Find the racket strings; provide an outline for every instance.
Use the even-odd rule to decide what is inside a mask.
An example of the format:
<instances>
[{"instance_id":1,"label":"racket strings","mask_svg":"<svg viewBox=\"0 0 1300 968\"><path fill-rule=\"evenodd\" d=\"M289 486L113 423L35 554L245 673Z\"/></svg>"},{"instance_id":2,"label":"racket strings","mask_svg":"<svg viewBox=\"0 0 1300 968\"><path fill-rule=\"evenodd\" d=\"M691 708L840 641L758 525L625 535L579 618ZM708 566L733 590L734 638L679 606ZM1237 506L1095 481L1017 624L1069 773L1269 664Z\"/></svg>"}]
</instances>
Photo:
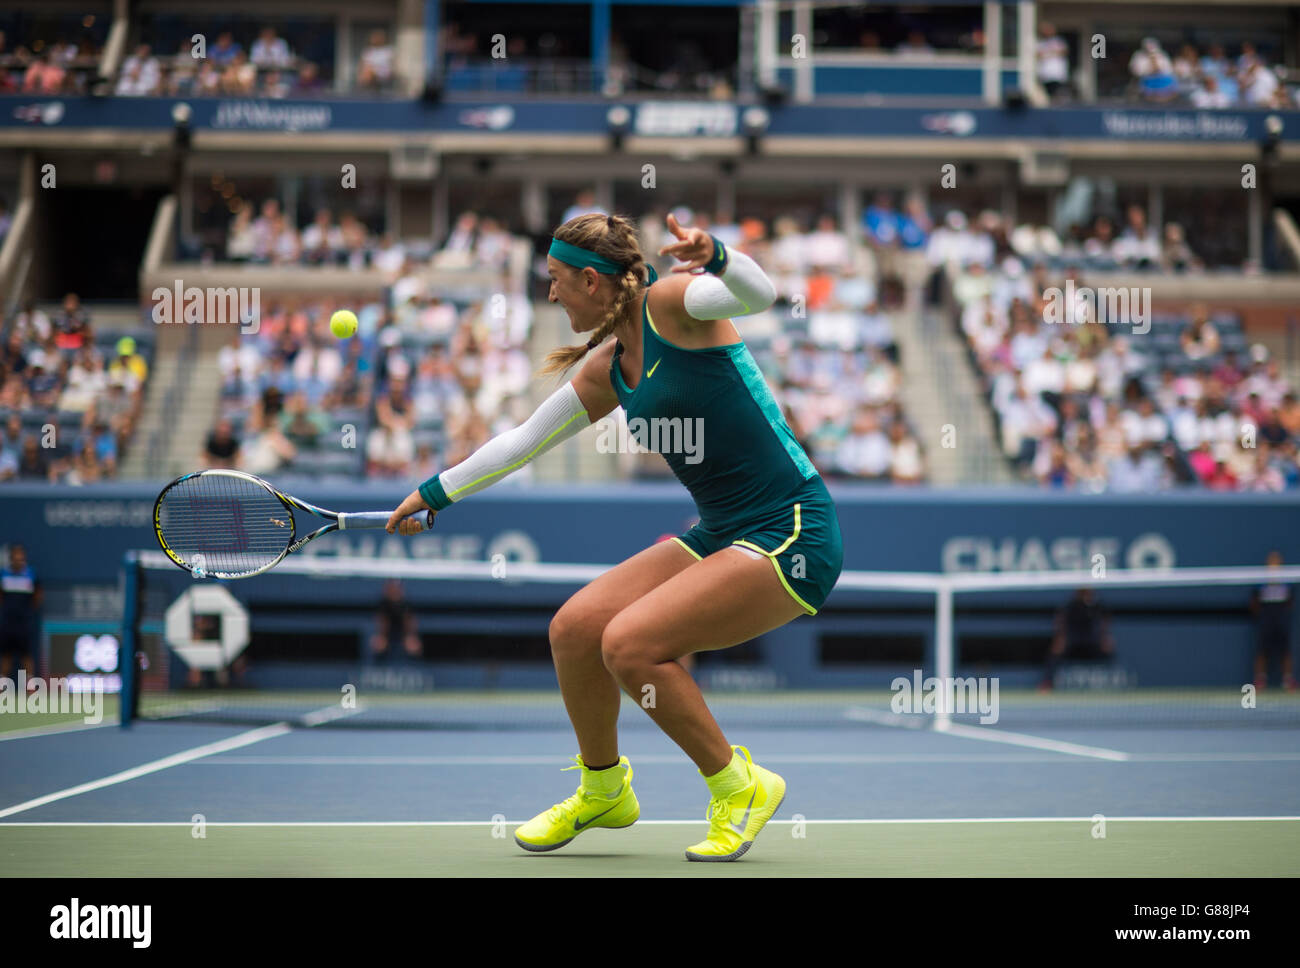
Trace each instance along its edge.
<instances>
[{"instance_id":1,"label":"racket strings","mask_svg":"<svg viewBox=\"0 0 1300 968\"><path fill-rule=\"evenodd\" d=\"M242 575L258 571L278 559L288 546L294 533L294 523L290 510L266 488L253 481L221 475L200 475L175 484L163 497L159 509L159 526L168 547L189 566L209 574Z\"/></svg>"}]
</instances>

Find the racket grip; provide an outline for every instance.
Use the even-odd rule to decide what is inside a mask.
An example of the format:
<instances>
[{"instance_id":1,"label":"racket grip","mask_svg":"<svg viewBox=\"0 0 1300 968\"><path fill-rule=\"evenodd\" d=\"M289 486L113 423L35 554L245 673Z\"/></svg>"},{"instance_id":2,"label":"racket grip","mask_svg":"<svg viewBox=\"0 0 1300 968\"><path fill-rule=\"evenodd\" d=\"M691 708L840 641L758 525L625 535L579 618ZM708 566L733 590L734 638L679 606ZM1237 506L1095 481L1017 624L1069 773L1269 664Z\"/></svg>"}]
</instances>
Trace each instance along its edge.
<instances>
[{"instance_id":1,"label":"racket grip","mask_svg":"<svg viewBox=\"0 0 1300 968\"><path fill-rule=\"evenodd\" d=\"M339 530L385 529L392 512L382 511L339 513L338 518ZM430 510L418 512L405 519L409 521L420 521L426 530L432 529L434 513Z\"/></svg>"}]
</instances>

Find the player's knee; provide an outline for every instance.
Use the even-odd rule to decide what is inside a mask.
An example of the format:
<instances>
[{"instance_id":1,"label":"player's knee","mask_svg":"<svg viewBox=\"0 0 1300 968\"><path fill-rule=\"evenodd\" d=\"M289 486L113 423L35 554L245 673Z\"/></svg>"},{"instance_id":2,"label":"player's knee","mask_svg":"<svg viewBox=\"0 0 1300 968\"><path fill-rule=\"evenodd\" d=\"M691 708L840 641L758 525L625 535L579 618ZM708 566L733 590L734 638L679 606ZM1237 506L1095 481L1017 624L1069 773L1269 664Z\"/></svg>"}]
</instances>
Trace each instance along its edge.
<instances>
[{"instance_id":1,"label":"player's knee","mask_svg":"<svg viewBox=\"0 0 1300 968\"><path fill-rule=\"evenodd\" d=\"M560 661L576 658L599 649L601 640L601 629L597 627L591 616L582 609L565 606L560 609L552 619L549 626L549 639L553 657Z\"/></svg>"},{"instance_id":2,"label":"player's knee","mask_svg":"<svg viewBox=\"0 0 1300 968\"><path fill-rule=\"evenodd\" d=\"M643 663L642 650L643 638L631 623L616 616L605 628L601 638L601 653L606 669L620 681Z\"/></svg>"}]
</instances>

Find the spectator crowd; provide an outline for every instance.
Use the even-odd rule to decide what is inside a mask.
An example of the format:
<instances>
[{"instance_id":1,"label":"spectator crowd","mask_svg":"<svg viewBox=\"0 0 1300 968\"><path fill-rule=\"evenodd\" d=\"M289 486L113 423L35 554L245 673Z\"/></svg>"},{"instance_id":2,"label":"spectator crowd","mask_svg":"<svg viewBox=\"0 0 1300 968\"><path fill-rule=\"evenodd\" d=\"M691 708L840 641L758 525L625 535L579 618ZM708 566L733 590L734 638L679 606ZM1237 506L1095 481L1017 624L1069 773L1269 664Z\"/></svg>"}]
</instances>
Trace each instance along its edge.
<instances>
[{"instance_id":1,"label":"spectator crowd","mask_svg":"<svg viewBox=\"0 0 1300 968\"><path fill-rule=\"evenodd\" d=\"M395 245L389 258L382 247L374 263L392 271L385 300L358 307L359 336L340 344L327 330L333 299L276 300L264 310L256 336L235 336L221 354L223 413L204 447L203 461L262 473L287 472L409 478L460 461L484 441L528 417L533 368L528 351L532 307L522 295L488 311L487 292L478 299L431 289L419 271L426 261ZM781 298L770 312L746 322L746 337L795 432L826 476L913 483L924 479L923 457L899 405L900 374L888 311L899 308L896 287L876 286L870 261L865 265L833 218L825 215L806 227L793 217L776 218L771 239L762 219L715 226L705 214L678 209L679 218L708 229L762 261L777 281ZM348 232L325 210L300 234L287 229L277 203L268 200L257 219L238 214L230 238L256 240L230 248L271 263L348 263ZM464 211L427 263L440 269L503 269L515 239L492 217ZM643 220L647 252L659 249L663 220L657 212ZM563 217L600 210L585 191ZM352 252L364 244L356 232Z\"/></svg>"},{"instance_id":2,"label":"spectator crowd","mask_svg":"<svg viewBox=\"0 0 1300 968\"><path fill-rule=\"evenodd\" d=\"M290 23L285 32L263 21L241 20L233 24L191 25L177 42L175 32L137 35L108 87L120 96L310 98L333 92L341 78L356 92L395 93L396 51L388 30L374 27L346 66L336 62L332 45L322 46L318 26ZM1268 42L1245 40L1232 44L1188 28L1170 27L1137 43L1116 38L1109 56L1097 60L1101 96L1203 109L1248 108L1294 110L1300 102L1300 90L1287 67L1260 51ZM586 40L525 13L498 51L496 28L447 19L438 42L443 59L442 81L452 90L554 93L591 91L593 65L578 52ZM632 90L689 93L726 101L734 96L741 59L732 47L713 48L698 36L684 34L661 46L647 46L640 40L641 14L633 10L627 23L612 31L603 89L610 97ZM915 60L953 52L982 52L985 40L978 10L932 14L850 7L825 11L819 21L817 45L821 50L852 51ZM98 78L106 28L91 15L77 37L25 36L15 45L0 30L0 93L75 95L90 93ZM1062 100L1073 95L1072 46L1093 41L1073 34L1068 40L1050 22L1040 22L1033 52L1037 81L1052 100ZM201 56L196 56L193 34L208 38Z\"/></svg>"},{"instance_id":3,"label":"spectator crowd","mask_svg":"<svg viewBox=\"0 0 1300 968\"><path fill-rule=\"evenodd\" d=\"M1267 62L1252 42L1243 42L1235 59L1228 55L1223 44L1214 43L1201 50L1191 43L1182 44L1172 57L1156 37L1146 37L1129 58L1130 95L1151 103L1176 104L1204 109L1242 107L1285 110L1295 110L1300 101L1300 89L1287 83L1287 68Z\"/></svg>"},{"instance_id":4,"label":"spectator crowd","mask_svg":"<svg viewBox=\"0 0 1300 968\"><path fill-rule=\"evenodd\" d=\"M1119 234L1105 215L1063 242L1047 227L1011 224L996 213L950 211L934 226L923 203L881 194L863 211L858 233L846 232L833 216L812 212L724 223L685 208L674 209L679 221L703 228L762 263L777 285L777 304L745 321L744 335L796 436L826 477L913 483L926 480L925 457L902 407L902 379L891 314L902 308L902 282L887 267L896 253L912 251L951 292L961 332L988 392L1003 450L1024 477L1051 486L1128 492L1199 483L1210 488L1276 490L1299 486L1300 402L1265 348L1248 343L1236 317L1197 306L1154 316L1149 334L1126 319L1089 315L1085 304L1070 323L1054 323L1046 301L1055 290L1086 289L1086 272L1117 269L1196 270L1202 265L1178 232L1152 230L1141 208L1129 207ZM333 297L274 297L264 307L256 335L236 332L220 354L222 412L199 455L207 466L239 466L252 472L409 479L458 462L496 433L517 425L532 409L531 303L521 292L496 306L492 293L432 288L422 269L504 269L517 240L493 217L464 211L438 249L419 256L385 236L377 240L353 215L322 209L302 231L289 228L276 200L267 200L254 219L251 206L235 215L228 256L273 264L376 265L388 273L385 292L354 305L362 324L356 337L340 342L328 331L329 316L343 304ZM130 337L97 333L75 293L52 313L29 303L8 322L0 363L0 477L85 483L112 477L131 438L148 372L148 351ZM640 226L647 253L665 244L663 212L650 212ZM564 215L601 210L584 191ZM57 444L40 436L52 426Z\"/></svg>"},{"instance_id":5,"label":"spectator crowd","mask_svg":"<svg viewBox=\"0 0 1300 968\"><path fill-rule=\"evenodd\" d=\"M157 96L190 97L219 96L304 97L322 93L325 84L317 64L294 57L286 41L270 26L265 26L247 48L228 31L221 32L203 48L196 48L191 37L183 38L173 56L156 55L151 44L140 42L121 63L114 92L120 96Z\"/></svg>"},{"instance_id":6,"label":"spectator crowd","mask_svg":"<svg viewBox=\"0 0 1300 968\"><path fill-rule=\"evenodd\" d=\"M233 206L237 210L222 231L219 227L203 234L198 248L204 261L212 261L213 250L223 252L224 261L244 264L283 266L295 265L344 267L355 270L378 269L391 279L410 275L420 263L446 269L476 268L504 271L508 266L516 238L497 219L468 212L459 215L440 249L423 240L399 240L387 231L377 231L351 210L339 214L326 205L316 209L310 221L301 226L281 209L279 200L268 197L259 207L241 199Z\"/></svg>"},{"instance_id":7,"label":"spectator crowd","mask_svg":"<svg viewBox=\"0 0 1300 968\"><path fill-rule=\"evenodd\" d=\"M157 50L154 44L142 38L129 49L109 87L109 92L121 96L310 98L333 91L335 63L310 59L295 52L292 44L270 24L255 29L206 32L199 26L187 31L172 54ZM11 49L5 34L0 30L0 93L55 95L89 95L98 78L103 46L89 30L77 42L36 37ZM373 29L351 67L352 89L363 92L389 93L394 90L394 49L386 29ZM195 46L194 34L205 36L205 46Z\"/></svg>"},{"instance_id":8,"label":"spectator crowd","mask_svg":"<svg viewBox=\"0 0 1300 968\"><path fill-rule=\"evenodd\" d=\"M74 484L91 484L114 477L130 442L141 407L150 365L134 337L96 332L77 295L69 292L58 310L49 314L30 301L7 322L0 358L0 481L21 480Z\"/></svg>"},{"instance_id":9,"label":"spectator crowd","mask_svg":"<svg viewBox=\"0 0 1300 968\"><path fill-rule=\"evenodd\" d=\"M52 40L42 37L31 38L13 47L4 31L0 31L0 94L57 95L77 95L89 93L97 72L102 50L94 35L88 32L75 42L58 36Z\"/></svg>"},{"instance_id":10,"label":"spectator crowd","mask_svg":"<svg viewBox=\"0 0 1300 968\"><path fill-rule=\"evenodd\" d=\"M1118 41L1108 56L1096 60L1102 97L1122 96L1132 101L1202 109L1247 108L1295 110L1300 101L1300 86L1291 83L1287 67L1267 60L1252 41L1242 41L1236 48L1237 56L1229 56L1226 43L1178 43L1167 49L1159 38L1149 35L1134 47L1128 48ZM1039 38L1035 47L1036 79L1051 99L1062 100L1072 95L1071 47L1050 22L1039 24ZM1093 45L1094 39L1079 37L1075 42Z\"/></svg>"},{"instance_id":11,"label":"spectator crowd","mask_svg":"<svg viewBox=\"0 0 1300 968\"><path fill-rule=\"evenodd\" d=\"M205 466L232 466L257 474L292 473L326 476L408 479L432 474L463 459L491 436L525 419L530 411L525 399L533 374L525 348L529 314L521 298L503 321L486 312L484 302L455 302L428 291L418 281L404 277L392 289L393 305L378 301L355 307L360 321L358 336L340 342L329 331L328 319L339 305L331 300L279 300L265 308L257 335L235 335L218 357L222 378L222 414L199 455Z\"/></svg>"},{"instance_id":12,"label":"spectator crowd","mask_svg":"<svg viewBox=\"0 0 1300 968\"><path fill-rule=\"evenodd\" d=\"M1263 344L1248 345L1239 320L1229 313L1211 314L1203 304L1135 320L1139 307L1120 305L1117 318L1084 298L1064 312L1049 308L1047 300L1089 288L1078 264L1055 268L1010 244L999 217L986 212L972 228L962 213L948 213L946 239L933 245L930 259L949 279L959 327L985 384L997 421L1003 450L1024 477L1046 486L1147 493L1183 485L1199 485L1218 490L1279 490L1300 487L1300 402ZM1163 250L1137 248L1142 222L1130 214L1130 245L1124 262L1107 261L1104 268L1115 268L1139 257L1161 266Z\"/></svg>"}]
</instances>

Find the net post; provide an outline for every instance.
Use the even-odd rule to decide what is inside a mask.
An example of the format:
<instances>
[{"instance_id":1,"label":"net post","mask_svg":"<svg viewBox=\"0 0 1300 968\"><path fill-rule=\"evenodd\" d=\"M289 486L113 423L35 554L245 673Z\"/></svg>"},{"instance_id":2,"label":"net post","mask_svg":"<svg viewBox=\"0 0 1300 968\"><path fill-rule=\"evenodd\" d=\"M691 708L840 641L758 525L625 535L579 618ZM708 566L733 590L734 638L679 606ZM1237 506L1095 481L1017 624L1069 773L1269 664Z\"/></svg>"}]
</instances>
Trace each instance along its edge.
<instances>
[{"instance_id":1,"label":"net post","mask_svg":"<svg viewBox=\"0 0 1300 968\"><path fill-rule=\"evenodd\" d=\"M121 728L129 728L136 715L137 683L137 672L136 661L139 602L140 565L138 551L128 550L123 556L122 585L122 626L118 658L121 680L121 688L119 698L119 724Z\"/></svg>"},{"instance_id":2,"label":"net post","mask_svg":"<svg viewBox=\"0 0 1300 968\"><path fill-rule=\"evenodd\" d=\"M953 587L946 576L939 576L935 592L936 623L935 628L935 656L936 672L939 683L939 696L936 709L935 728L941 730L946 729L951 721L954 659L953 640Z\"/></svg>"}]
</instances>

